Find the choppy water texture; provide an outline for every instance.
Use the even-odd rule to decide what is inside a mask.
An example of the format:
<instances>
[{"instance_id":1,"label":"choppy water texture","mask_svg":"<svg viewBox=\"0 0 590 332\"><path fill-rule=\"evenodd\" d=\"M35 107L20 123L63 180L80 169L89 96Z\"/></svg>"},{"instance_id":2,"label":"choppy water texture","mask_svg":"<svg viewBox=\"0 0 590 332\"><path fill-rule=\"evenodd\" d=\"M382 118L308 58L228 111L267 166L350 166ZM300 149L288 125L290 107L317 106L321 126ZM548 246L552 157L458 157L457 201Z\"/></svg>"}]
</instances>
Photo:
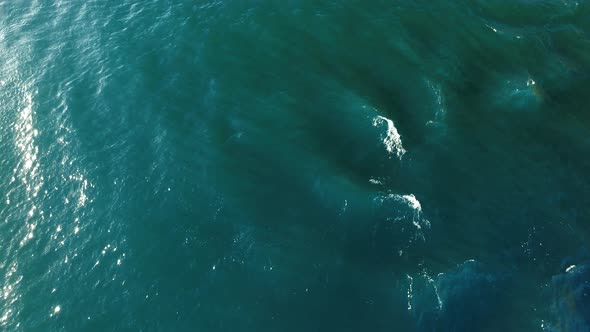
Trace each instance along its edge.
<instances>
[{"instance_id":1,"label":"choppy water texture","mask_svg":"<svg viewBox=\"0 0 590 332\"><path fill-rule=\"evenodd\" d=\"M15 331L590 331L590 323L590 31L590 2L581 0L370 1L364 0L201 1L129 0L51 1L0 0L0 330Z\"/></svg>"}]
</instances>

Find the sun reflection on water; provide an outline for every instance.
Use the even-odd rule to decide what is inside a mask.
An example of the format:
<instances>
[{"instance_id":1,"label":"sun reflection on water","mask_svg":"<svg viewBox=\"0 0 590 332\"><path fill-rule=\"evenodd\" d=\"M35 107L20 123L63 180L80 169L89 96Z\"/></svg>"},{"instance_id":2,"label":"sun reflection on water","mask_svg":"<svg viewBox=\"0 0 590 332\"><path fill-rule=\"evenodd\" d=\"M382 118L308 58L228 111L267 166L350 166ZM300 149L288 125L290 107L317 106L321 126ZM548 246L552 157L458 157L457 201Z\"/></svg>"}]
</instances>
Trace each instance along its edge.
<instances>
[{"instance_id":1,"label":"sun reflection on water","mask_svg":"<svg viewBox=\"0 0 590 332\"><path fill-rule=\"evenodd\" d=\"M24 187L26 195L25 199L29 207L27 207L26 224L27 232L19 244L22 246L34 237L34 232L37 227L36 216L38 209L33 200L37 197L44 182L44 178L39 171L39 148L36 143L36 137L40 134L34 126L33 96L31 92L24 92L24 106L18 115L14 125L16 150L19 154L19 161L17 166L14 170L13 182L19 181Z\"/></svg>"},{"instance_id":2,"label":"sun reflection on water","mask_svg":"<svg viewBox=\"0 0 590 332\"><path fill-rule=\"evenodd\" d=\"M16 291L22 279L22 275L18 275L18 270L17 263L13 262L9 267L7 272L4 278L5 282L2 286L0 293L0 297L4 303L2 310L0 313L0 326L6 326L8 322L10 317L15 314L14 310L16 302L19 300L20 296Z\"/></svg>"}]
</instances>

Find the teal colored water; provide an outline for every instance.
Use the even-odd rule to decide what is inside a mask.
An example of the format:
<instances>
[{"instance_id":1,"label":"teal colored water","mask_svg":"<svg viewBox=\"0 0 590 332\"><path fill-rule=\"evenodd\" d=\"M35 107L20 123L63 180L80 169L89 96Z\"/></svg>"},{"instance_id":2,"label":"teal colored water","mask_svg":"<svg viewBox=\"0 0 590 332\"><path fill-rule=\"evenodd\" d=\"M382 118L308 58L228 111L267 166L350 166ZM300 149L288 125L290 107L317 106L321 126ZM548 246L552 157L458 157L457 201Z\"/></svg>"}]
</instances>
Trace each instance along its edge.
<instances>
[{"instance_id":1,"label":"teal colored water","mask_svg":"<svg viewBox=\"0 0 590 332\"><path fill-rule=\"evenodd\" d=\"M590 3L582 0L453 1L305 0L262 1L136 0L50 1L0 0L0 327L6 331L590 331Z\"/></svg>"}]
</instances>

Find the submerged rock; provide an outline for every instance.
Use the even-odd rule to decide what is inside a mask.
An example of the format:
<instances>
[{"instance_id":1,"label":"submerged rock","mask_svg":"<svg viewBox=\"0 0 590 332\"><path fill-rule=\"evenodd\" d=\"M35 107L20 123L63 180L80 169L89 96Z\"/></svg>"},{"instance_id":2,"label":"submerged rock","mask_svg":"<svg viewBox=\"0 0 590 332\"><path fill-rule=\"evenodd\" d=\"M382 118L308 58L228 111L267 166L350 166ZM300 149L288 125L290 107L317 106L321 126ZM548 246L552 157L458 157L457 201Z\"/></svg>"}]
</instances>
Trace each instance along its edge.
<instances>
[{"instance_id":1,"label":"submerged rock","mask_svg":"<svg viewBox=\"0 0 590 332\"><path fill-rule=\"evenodd\" d=\"M583 332L590 331L590 264L572 265L567 268L564 273L554 276L551 281L552 293L551 316L551 323L544 327L545 331L560 331Z\"/></svg>"},{"instance_id":2,"label":"submerged rock","mask_svg":"<svg viewBox=\"0 0 590 332\"><path fill-rule=\"evenodd\" d=\"M504 274L489 271L483 264L470 260L460 265L455 269L432 278L425 274L419 276L413 283L413 294L409 294L409 309L417 324L417 331L476 331L483 326L487 326L493 315L500 307L506 294L508 277Z\"/></svg>"}]
</instances>

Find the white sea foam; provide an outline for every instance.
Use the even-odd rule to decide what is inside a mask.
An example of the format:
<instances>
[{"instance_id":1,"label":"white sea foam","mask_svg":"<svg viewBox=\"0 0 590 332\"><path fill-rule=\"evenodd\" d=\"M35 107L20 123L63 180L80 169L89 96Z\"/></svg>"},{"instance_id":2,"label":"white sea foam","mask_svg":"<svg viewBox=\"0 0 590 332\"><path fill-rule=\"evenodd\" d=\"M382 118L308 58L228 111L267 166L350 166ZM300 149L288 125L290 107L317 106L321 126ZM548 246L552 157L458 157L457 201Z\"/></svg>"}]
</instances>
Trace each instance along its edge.
<instances>
[{"instance_id":1,"label":"white sea foam","mask_svg":"<svg viewBox=\"0 0 590 332\"><path fill-rule=\"evenodd\" d=\"M429 275L425 272L424 271L423 276L427 281L433 288L437 301L438 306L437 309L440 310L442 309L443 305L443 303L441 299L437 285L434 279ZM442 274L442 273L438 275L439 278Z\"/></svg>"},{"instance_id":2,"label":"white sea foam","mask_svg":"<svg viewBox=\"0 0 590 332\"><path fill-rule=\"evenodd\" d=\"M412 224L419 230L421 230L423 226L427 227L431 226L430 225L429 221L423 217L422 212L422 208L421 204L417 198L412 194L401 195L395 194L391 194L387 197L404 204L408 206L412 211L411 216Z\"/></svg>"},{"instance_id":3,"label":"white sea foam","mask_svg":"<svg viewBox=\"0 0 590 332\"><path fill-rule=\"evenodd\" d=\"M375 179L371 178L370 180L369 178L369 183L377 185L381 185L383 183L379 180Z\"/></svg>"},{"instance_id":4,"label":"white sea foam","mask_svg":"<svg viewBox=\"0 0 590 332\"><path fill-rule=\"evenodd\" d=\"M435 108L433 120L428 121L425 125L431 126L440 125L444 122L446 115L445 99L443 93L441 86L429 80L426 80L427 87L431 90L434 95L434 108Z\"/></svg>"},{"instance_id":5,"label":"white sea foam","mask_svg":"<svg viewBox=\"0 0 590 332\"><path fill-rule=\"evenodd\" d=\"M413 194L409 194L407 195L402 195L401 198L402 199L407 202L408 205L415 211L419 213L423 212L422 211L421 205L420 203Z\"/></svg>"},{"instance_id":6,"label":"white sea foam","mask_svg":"<svg viewBox=\"0 0 590 332\"><path fill-rule=\"evenodd\" d=\"M408 311L411 311L412 309L413 289L413 278L409 275L407 275L408 282L409 282L407 294L407 307Z\"/></svg>"},{"instance_id":7,"label":"white sea foam","mask_svg":"<svg viewBox=\"0 0 590 332\"><path fill-rule=\"evenodd\" d=\"M573 271L576 267L576 265L572 265L568 267L565 271L567 273L569 273Z\"/></svg>"},{"instance_id":8,"label":"white sea foam","mask_svg":"<svg viewBox=\"0 0 590 332\"><path fill-rule=\"evenodd\" d=\"M406 152L402 144L401 137L396 128L392 120L385 117L379 115L373 119L373 126L377 127L382 125L383 123L387 123L387 130L386 135L383 141L387 151L391 154L395 154L400 160Z\"/></svg>"}]
</instances>

